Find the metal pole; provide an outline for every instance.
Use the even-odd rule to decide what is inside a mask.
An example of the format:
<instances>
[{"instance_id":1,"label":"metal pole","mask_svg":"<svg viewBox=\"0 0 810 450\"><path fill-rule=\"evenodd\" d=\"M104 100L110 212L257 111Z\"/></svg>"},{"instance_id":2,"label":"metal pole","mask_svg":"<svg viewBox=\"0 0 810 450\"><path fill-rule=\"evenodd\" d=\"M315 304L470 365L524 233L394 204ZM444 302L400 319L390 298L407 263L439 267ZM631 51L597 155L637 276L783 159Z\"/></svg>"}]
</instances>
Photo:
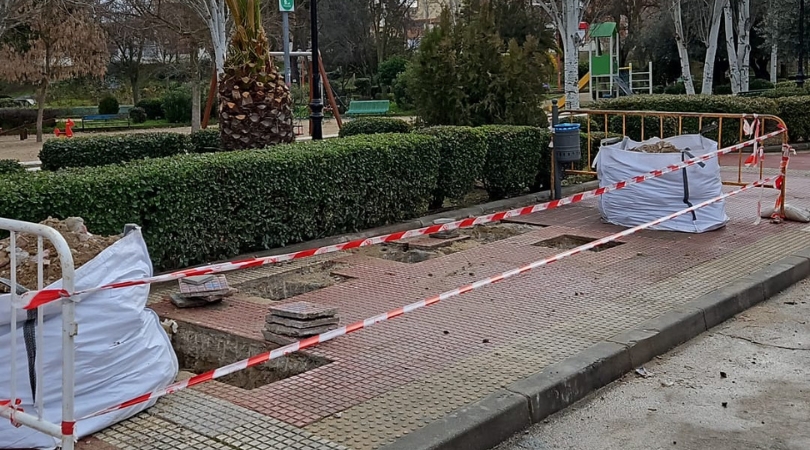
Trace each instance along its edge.
<instances>
[{"instance_id":1,"label":"metal pole","mask_svg":"<svg viewBox=\"0 0 810 450\"><path fill-rule=\"evenodd\" d=\"M283 24L282 22L283 30L282 36L283 42L284 61L285 70L284 74L286 83L288 87L291 86L291 71L290 50L289 27L289 13L285 11L282 14Z\"/></svg>"},{"instance_id":2,"label":"metal pole","mask_svg":"<svg viewBox=\"0 0 810 450\"><path fill-rule=\"evenodd\" d=\"M310 105L311 112L310 117L312 131L311 136L312 140L319 140L323 139L322 123L323 119L323 104L320 85L318 35L317 8L317 0L310 0L311 24L311 30L312 90L312 102Z\"/></svg>"},{"instance_id":3,"label":"metal pole","mask_svg":"<svg viewBox=\"0 0 810 450\"><path fill-rule=\"evenodd\" d=\"M552 135L550 154L552 173L553 182L552 199L557 200L562 198L562 187L561 183L564 170L564 166L556 161L554 145L554 126L559 124L559 109L556 103L552 107Z\"/></svg>"},{"instance_id":4,"label":"metal pole","mask_svg":"<svg viewBox=\"0 0 810 450\"><path fill-rule=\"evenodd\" d=\"M799 0L799 73L796 74L796 86L803 88L804 86L804 0Z\"/></svg>"}]
</instances>

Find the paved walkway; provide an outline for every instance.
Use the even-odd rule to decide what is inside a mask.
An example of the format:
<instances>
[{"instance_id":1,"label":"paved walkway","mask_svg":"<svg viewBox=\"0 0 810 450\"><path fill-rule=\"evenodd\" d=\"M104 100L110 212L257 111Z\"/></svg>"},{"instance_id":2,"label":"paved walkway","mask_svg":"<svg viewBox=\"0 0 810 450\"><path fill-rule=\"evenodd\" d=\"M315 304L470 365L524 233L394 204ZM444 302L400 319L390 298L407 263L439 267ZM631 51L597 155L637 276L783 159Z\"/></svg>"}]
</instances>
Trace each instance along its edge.
<instances>
[{"instance_id":1,"label":"paved walkway","mask_svg":"<svg viewBox=\"0 0 810 450\"><path fill-rule=\"evenodd\" d=\"M644 365L653 375L646 379L632 373L593 394L583 401L516 436L495 450L658 450L667 449L690 450L724 450L755 449L804 450L810 448L810 430L806 425L810 417L810 402L805 401L810 387L806 369L810 366L810 300L810 280L806 280L770 300L747 311L686 344Z\"/></svg>"},{"instance_id":2,"label":"paved walkway","mask_svg":"<svg viewBox=\"0 0 810 450\"><path fill-rule=\"evenodd\" d=\"M307 355L329 362L305 373L248 390L217 381L162 398L155 408L96 435L83 447L121 450L175 448L179 438L197 448L263 449L276 448L320 448L377 449L499 389L649 319L755 271L808 244L807 224L791 223L753 225L760 191L750 191L726 201L731 224L719 231L697 235L646 231L622 240L619 246L576 256L510 280L465 295L316 347ZM508 237L414 264L383 259L372 253L325 255L345 281L283 301L311 301L337 307L343 323L356 321L559 252L536 243L566 236L597 238L617 232L622 228L601 223L595 202L586 202L517 219ZM154 286L151 306L163 317L178 320L181 329L224 331L259 349L265 347L261 332L270 300L240 294L216 309L177 310L164 297L173 286ZM802 154L792 160L788 203L810 208L810 154ZM322 262L305 260L291 265L261 269L228 276L232 285L241 286L272 274ZM775 190L762 191L765 206L774 204ZM736 178L736 167L724 169L724 177ZM778 157L769 155L769 163L778 165ZM743 179L757 179L749 169Z\"/></svg>"}]
</instances>

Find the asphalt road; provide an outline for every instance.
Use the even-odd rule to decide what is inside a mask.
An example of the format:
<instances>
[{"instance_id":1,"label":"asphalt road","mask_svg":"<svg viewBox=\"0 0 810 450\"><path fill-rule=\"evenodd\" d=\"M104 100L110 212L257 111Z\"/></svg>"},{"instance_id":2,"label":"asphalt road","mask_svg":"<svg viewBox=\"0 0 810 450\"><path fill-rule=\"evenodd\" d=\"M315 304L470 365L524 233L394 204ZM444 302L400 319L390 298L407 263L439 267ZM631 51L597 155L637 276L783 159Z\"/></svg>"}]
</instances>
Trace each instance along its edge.
<instances>
[{"instance_id":1,"label":"asphalt road","mask_svg":"<svg viewBox=\"0 0 810 450\"><path fill-rule=\"evenodd\" d=\"M496 450L648 450L665 449L708 450L810 450L810 280L805 280L789 290L719 326L643 366L651 374L646 378L634 373L598 391L575 405L503 443Z\"/></svg>"}]
</instances>

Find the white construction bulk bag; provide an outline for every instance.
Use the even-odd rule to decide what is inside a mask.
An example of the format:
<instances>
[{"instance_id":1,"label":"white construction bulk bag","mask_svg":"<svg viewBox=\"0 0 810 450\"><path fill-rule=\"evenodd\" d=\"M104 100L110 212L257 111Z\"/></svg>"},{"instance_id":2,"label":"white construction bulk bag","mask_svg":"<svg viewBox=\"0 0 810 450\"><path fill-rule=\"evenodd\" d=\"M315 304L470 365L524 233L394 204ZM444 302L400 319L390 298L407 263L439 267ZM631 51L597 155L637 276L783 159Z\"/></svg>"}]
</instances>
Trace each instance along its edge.
<instances>
[{"instance_id":1,"label":"white construction bulk bag","mask_svg":"<svg viewBox=\"0 0 810 450\"><path fill-rule=\"evenodd\" d=\"M606 222L626 227L631 227L646 223L721 195L722 189L719 161L714 157L705 162L602 195L598 200L598 209ZM717 143L700 135L683 135L664 139L655 138L642 142L636 142L626 137L618 143L601 147L594 161L601 187L608 186L624 180L691 159L718 150ZM714 230L725 226L729 220L726 214L724 201L719 201L695 211L664 222L649 229L698 233ZM643 145L656 144L662 141L670 144L680 151L676 153L646 153L631 150Z\"/></svg>"},{"instance_id":2,"label":"white construction bulk bag","mask_svg":"<svg viewBox=\"0 0 810 450\"><path fill-rule=\"evenodd\" d=\"M79 331L75 338L75 417L80 418L168 385L174 381L178 371L178 363L169 338L155 313L145 307L150 289L147 285L103 291L82 296L74 309ZM134 230L76 270L75 289L82 290L124 280L145 278L152 275L152 265L140 230ZM31 350L24 337L25 311L18 310L16 331L10 328L10 294L0 296L0 399L10 399L10 339L16 339L16 395L26 413L36 413L29 373ZM35 349L35 358L42 359L44 371L43 388L44 420L59 424L61 420L62 382L62 319L60 303L55 302L44 307L44 347ZM57 440L25 426L15 429L7 419L0 421L0 449L24 448L53 449L59 444ZM156 402L151 401L93 418L77 421L75 432L78 437L87 436L143 411ZM61 280L48 287L61 289Z\"/></svg>"}]
</instances>

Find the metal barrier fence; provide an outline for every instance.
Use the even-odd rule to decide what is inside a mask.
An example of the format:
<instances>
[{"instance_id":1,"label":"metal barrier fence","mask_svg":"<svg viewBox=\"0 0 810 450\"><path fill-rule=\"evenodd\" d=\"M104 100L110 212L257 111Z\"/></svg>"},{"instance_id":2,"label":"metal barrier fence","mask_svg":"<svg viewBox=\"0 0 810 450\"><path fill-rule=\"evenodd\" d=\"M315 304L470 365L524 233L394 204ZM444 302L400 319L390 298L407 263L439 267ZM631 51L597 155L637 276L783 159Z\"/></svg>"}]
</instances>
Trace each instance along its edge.
<instances>
[{"instance_id":1,"label":"metal barrier fence","mask_svg":"<svg viewBox=\"0 0 810 450\"><path fill-rule=\"evenodd\" d=\"M565 174L596 176L596 172L591 170L596 152L594 146L595 140L599 138L607 139L626 136L639 142L655 137L662 139L685 134L699 134L718 142L718 149L746 141L744 137L752 135L759 136L775 130L785 130L781 135L764 142L762 146L777 144L781 147L789 143L787 126L781 118L773 115L718 113L709 113L580 109L559 111L559 123L576 122L581 123L581 131L587 135L587 167L577 169L574 162ZM744 149L740 148L737 152L739 157L736 180L723 180L724 185L741 186L747 185L742 180L742 169L745 164ZM784 199L786 181L784 176L779 186L769 184L763 187L778 189ZM759 168L759 179L764 178L764 162L760 159L755 163ZM751 134L746 133L746 122L751 126ZM553 151L551 169L556 167ZM780 214L784 215L784 203Z\"/></svg>"},{"instance_id":2,"label":"metal barrier fence","mask_svg":"<svg viewBox=\"0 0 810 450\"><path fill-rule=\"evenodd\" d=\"M75 353L74 340L78 330L75 320L75 305L72 297L61 298L62 316L62 416L60 424L49 422L43 416L44 408L42 394L46 376L43 370L43 358L37 356L37 349L45 349L43 307L28 311L23 323L24 337L22 343L27 353L29 379L34 408L34 414L23 411L23 403L18 395L16 353L18 349L18 308L14 306L18 297L27 289L17 284L17 265L22 255L18 255L16 249L20 233L37 236L37 289L42 290L44 282L43 270L44 266L43 239L50 241L59 256L62 273L62 285L66 292L74 292L75 271L72 253L65 239L54 229L44 225L0 218L0 230L10 233L10 279L2 282L10 289L10 366L11 382L7 392L0 391L0 416L8 419L16 426L26 426L61 440L61 449L74 450L74 385ZM0 386L3 391L6 386Z\"/></svg>"}]
</instances>

